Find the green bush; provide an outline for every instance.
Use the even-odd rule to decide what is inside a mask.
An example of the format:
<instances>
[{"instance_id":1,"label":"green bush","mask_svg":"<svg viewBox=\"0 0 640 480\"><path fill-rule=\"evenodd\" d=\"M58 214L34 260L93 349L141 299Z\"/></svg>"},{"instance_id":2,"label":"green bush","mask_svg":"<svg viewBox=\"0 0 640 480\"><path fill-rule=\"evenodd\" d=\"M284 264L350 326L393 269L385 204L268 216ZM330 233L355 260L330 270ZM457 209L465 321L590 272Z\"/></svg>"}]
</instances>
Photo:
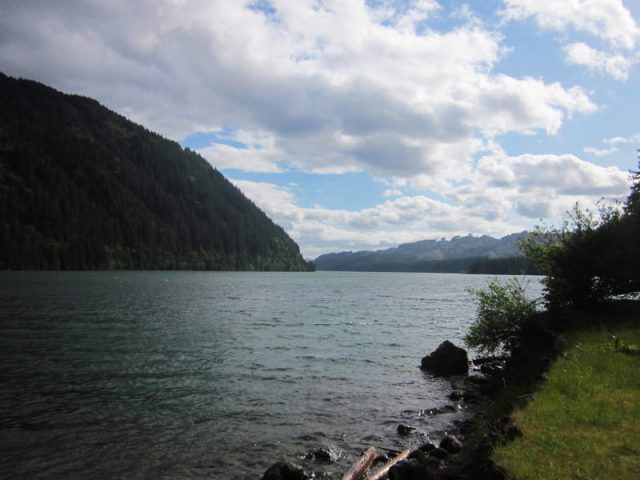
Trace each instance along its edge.
<instances>
[{"instance_id":1,"label":"green bush","mask_svg":"<svg viewBox=\"0 0 640 480\"><path fill-rule=\"evenodd\" d=\"M492 355L500 351L511 354L518 346L520 341L520 334L524 325L533 315L536 311L536 302L528 299L525 294L525 286L514 278L503 284L493 279L485 289L472 290L478 304L477 315L476 319L470 327L465 339L466 345Z\"/></svg>"}]
</instances>

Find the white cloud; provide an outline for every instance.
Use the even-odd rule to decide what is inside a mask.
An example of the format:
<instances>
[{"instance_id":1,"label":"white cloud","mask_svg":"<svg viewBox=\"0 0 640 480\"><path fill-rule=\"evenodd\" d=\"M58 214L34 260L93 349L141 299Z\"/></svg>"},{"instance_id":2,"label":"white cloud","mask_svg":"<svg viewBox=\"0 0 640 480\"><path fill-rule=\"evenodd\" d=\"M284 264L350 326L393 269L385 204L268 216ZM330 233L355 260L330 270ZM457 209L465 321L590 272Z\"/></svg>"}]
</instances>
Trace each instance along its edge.
<instances>
[{"instance_id":1,"label":"white cloud","mask_svg":"<svg viewBox=\"0 0 640 480\"><path fill-rule=\"evenodd\" d=\"M544 132L554 135L572 114L593 112L597 108L584 88L496 74L494 68L506 50L502 36L471 16L467 23L445 32L417 28L440 11L435 0L412 2L401 9L386 1L377 9L357 0L273 0L274 14L267 15L241 2L193 0L140 0L135 2L86 0L51 3L10 2L4 6L0 22L0 60L6 73L36 78L65 90L90 95L151 128L176 139L223 124L247 132L261 132L271 138L270 144L237 151L217 144L201 151L215 166L272 172L289 165L315 172L368 171L377 176L395 176L422 184L442 185L468 171L484 135L512 132Z\"/></svg>"},{"instance_id":2,"label":"white cloud","mask_svg":"<svg viewBox=\"0 0 640 480\"><path fill-rule=\"evenodd\" d=\"M449 237L470 232L503 235L513 232L513 225L492 217L486 217L479 211L469 216L466 208L452 205L420 195L393 198L370 208L354 211L319 208L305 208L297 206L295 196L287 189L273 184L240 180L231 180L277 223L284 227L299 244L304 255L308 258L314 258L323 253L346 249L355 250L384 248L408 242L431 238Z\"/></svg>"},{"instance_id":3,"label":"white cloud","mask_svg":"<svg viewBox=\"0 0 640 480\"><path fill-rule=\"evenodd\" d=\"M598 157L611 155L612 154L618 151L618 148L614 147L609 148L605 149L601 149L593 147L586 147L582 149L585 153L589 153Z\"/></svg>"},{"instance_id":4,"label":"white cloud","mask_svg":"<svg viewBox=\"0 0 640 480\"><path fill-rule=\"evenodd\" d=\"M195 150L218 169L238 169L248 171L273 173L283 171L278 165L282 152L275 145L273 136L262 134L252 134L248 132L240 131L228 136L227 140L231 140L241 146L237 146L220 143L214 143L209 146Z\"/></svg>"},{"instance_id":5,"label":"white cloud","mask_svg":"<svg viewBox=\"0 0 640 480\"><path fill-rule=\"evenodd\" d=\"M609 75L617 80L626 81L629 75L629 71L635 62L631 59L619 54L611 54L603 51L597 50L583 43L573 43L564 47L567 63L584 66L591 70Z\"/></svg>"},{"instance_id":6,"label":"white cloud","mask_svg":"<svg viewBox=\"0 0 640 480\"><path fill-rule=\"evenodd\" d=\"M540 28L561 32L565 32L570 28L579 31L588 33L607 42L613 47L631 49L635 47L640 31L631 14L624 4L622 0L570 0L552 1L530 0L503 0L506 5L502 15L508 20L522 20L533 17Z\"/></svg>"},{"instance_id":7,"label":"white cloud","mask_svg":"<svg viewBox=\"0 0 640 480\"><path fill-rule=\"evenodd\" d=\"M629 180L627 173L615 167L600 167L572 155L531 155L509 156L496 143L491 143L489 153L481 157L465 183L457 186L450 184L444 200L436 200L423 195L402 195L401 190L387 190L389 199L372 207L356 211L320 208L304 208L297 206L295 196L290 190L273 184L233 180L242 190L295 238L308 259L332 251L349 249L354 250L383 248L401 243L431 238L450 237L469 233L501 235L528 228L541 219L558 224L577 201L583 207L593 208L601 198L621 199L628 194Z\"/></svg>"},{"instance_id":8,"label":"white cloud","mask_svg":"<svg viewBox=\"0 0 640 480\"><path fill-rule=\"evenodd\" d=\"M607 138L603 139L603 143L611 145L616 145L636 143L640 143L640 133L626 137L619 136Z\"/></svg>"},{"instance_id":9,"label":"white cloud","mask_svg":"<svg viewBox=\"0 0 640 480\"><path fill-rule=\"evenodd\" d=\"M540 155L527 154L511 157L502 152L499 152L483 157L478 161L478 172L488 186L492 186L517 188L521 192L537 191L541 190L552 191L554 195L615 196L626 195L629 184L628 175L616 167L602 167L583 160L571 154L561 155L546 154Z\"/></svg>"}]
</instances>

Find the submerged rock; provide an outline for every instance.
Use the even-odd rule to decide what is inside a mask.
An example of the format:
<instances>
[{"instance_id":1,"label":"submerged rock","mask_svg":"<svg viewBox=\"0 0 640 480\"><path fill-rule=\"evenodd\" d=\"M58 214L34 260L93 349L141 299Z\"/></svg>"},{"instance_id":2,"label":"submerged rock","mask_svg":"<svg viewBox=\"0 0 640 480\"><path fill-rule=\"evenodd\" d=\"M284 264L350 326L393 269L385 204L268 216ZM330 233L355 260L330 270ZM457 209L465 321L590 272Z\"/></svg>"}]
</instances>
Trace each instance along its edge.
<instances>
[{"instance_id":1,"label":"submerged rock","mask_svg":"<svg viewBox=\"0 0 640 480\"><path fill-rule=\"evenodd\" d=\"M397 428L397 433L402 436L405 436L410 434L416 430L416 427L411 426L402 424L399 424Z\"/></svg>"},{"instance_id":2,"label":"submerged rock","mask_svg":"<svg viewBox=\"0 0 640 480\"><path fill-rule=\"evenodd\" d=\"M451 341L445 341L439 345L437 349L430 354L424 357L421 362L421 369L440 376L457 375L467 374L469 365L468 358L466 350L456 346Z\"/></svg>"},{"instance_id":3,"label":"submerged rock","mask_svg":"<svg viewBox=\"0 0 640 480\"><path fill-rule=\"evenodd\" d=\"M325 463L334 463L341 457L342 453L340 449L336 447L332 446L324 446L308 452L305 456L305 459L310 460L314 460L318 462Z\"/></svg>"},{"instance_id":4,"label":"submerged rock","mask_svg":"<svg viewBox=\"0 0 640 480\"><path fill-rule=\"evenodd\" d=\"M423 411L425 415L432 416L448 413L453 413L459 410L458 409L457 407L452 405L446 405L442 407L428 409Z\"/></svg>"},{"instance_id":5,"label":"submerged rock","mask_svg":"<svg viewBox=\"0 0 640 480\"><path fill-rule=\"evenodd\" d=\"M263 475L262 480L308 480L309 478L302 468L294 464L283 462L277 462L268 469Z\"/></svg>"}]
</instances>

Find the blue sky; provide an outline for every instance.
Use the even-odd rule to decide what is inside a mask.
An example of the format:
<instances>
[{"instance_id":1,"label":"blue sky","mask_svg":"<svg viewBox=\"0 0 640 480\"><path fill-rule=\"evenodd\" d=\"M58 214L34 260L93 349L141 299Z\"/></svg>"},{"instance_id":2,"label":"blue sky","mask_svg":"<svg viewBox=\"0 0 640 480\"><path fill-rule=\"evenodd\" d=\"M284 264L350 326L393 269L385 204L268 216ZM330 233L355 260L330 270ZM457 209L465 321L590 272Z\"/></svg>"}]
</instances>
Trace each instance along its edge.
<instances>
[{"instance_id":1,"label":"blue sky","mask_svg":"<svg viewBox=\"0 0 640 480\"><path fill-rule=\"evenodd\" d=\"M544 223L559 223L574 203L592 208L602 199L624 199L629 187L628 171L637 167L635 151L640 145L640 78L640 2L629 0L567 0L559 3L534 0L369 0L262 0L257 2L141 0L136 2L84 0L60 3L10 2L0 18L0 69L8 74L36 79L67 92L91 96L124 115L200 153L296 239L307 259L331 251L385 248L405 242L473 233L499 236Z\"/></svg>"}]
</instances>

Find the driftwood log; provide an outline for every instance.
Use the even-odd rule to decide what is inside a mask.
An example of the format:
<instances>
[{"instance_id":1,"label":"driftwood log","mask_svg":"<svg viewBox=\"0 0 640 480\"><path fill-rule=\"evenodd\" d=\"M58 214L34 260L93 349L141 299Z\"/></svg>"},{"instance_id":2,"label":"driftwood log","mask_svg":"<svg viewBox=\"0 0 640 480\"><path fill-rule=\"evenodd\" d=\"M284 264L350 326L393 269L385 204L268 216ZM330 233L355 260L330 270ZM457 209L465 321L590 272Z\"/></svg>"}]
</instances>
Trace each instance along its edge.
<instances>
[{"instance_id":1,"label":"driftwood log","mask_svg":"<svg viewBox=\"0 0 640 480\"><path fill-rule=\"evenodd\" d=\"M370 475L366 480L384 480L388 478L389 470L395 465L408 457L411 451L409 450L404 450L381 467Z\"/></svg>"},{"instance_id":2,"label":"driftwood log","mask_svg":"<svg viewBox=\"0 0 640 480\"><path fill-rule=\"evenodd\" d=\"M365 472L374 461L377 455L375 447L370 447L352 466L348 472L343 475L342 480L358 480L362 477Z\"/></svg>"}]
</instances>

